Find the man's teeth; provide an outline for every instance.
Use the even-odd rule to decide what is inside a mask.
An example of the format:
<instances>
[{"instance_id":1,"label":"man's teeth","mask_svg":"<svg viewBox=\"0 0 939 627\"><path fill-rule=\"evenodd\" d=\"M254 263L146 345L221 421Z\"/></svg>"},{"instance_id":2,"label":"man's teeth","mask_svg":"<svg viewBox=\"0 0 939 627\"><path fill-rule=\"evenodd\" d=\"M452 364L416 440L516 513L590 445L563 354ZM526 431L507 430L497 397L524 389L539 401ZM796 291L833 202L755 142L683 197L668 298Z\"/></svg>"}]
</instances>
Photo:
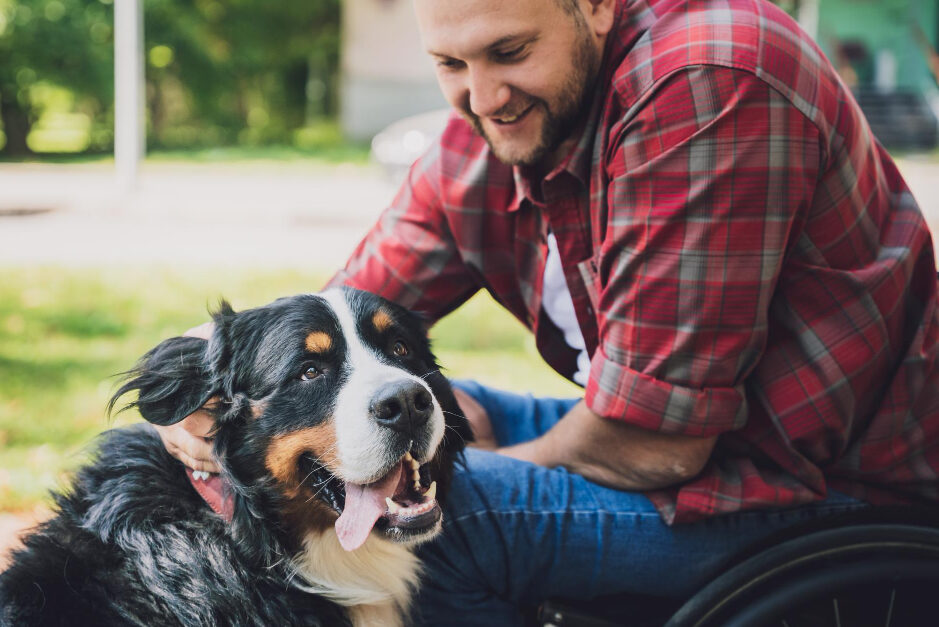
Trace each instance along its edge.
<instances>
[{"instance_id":1,"label":"man's teeth","mask_svg":"<svg viewBox=\"0 0 939 627\"><path fill-rule=\"evenodd\" d=\"M508 117L500 118L496 118L498 119L500 123L511 123L517 120L520 116L520 114Z\"/></svg>"}]
</instances>

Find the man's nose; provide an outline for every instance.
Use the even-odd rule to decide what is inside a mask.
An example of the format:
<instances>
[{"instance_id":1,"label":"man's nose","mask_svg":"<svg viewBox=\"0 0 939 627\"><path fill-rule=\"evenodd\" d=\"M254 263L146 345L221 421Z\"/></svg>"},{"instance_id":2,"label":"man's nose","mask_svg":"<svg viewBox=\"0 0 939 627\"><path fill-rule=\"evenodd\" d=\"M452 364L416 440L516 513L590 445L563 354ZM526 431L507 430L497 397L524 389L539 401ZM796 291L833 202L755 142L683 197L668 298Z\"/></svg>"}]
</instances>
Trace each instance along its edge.
<instances>
[{"instance_id":1,"label":"man's nose","mask_svg":"<svg viewBox=\"0 0 939 627\"><path fill-rule=\"evenodd\" d=\"M469 74L469 103L471 112L479 117L489 117L494 115L506 106L511 99L511 88L492 72L483 70L471 70Z\"/></svg>"}]
</instances>

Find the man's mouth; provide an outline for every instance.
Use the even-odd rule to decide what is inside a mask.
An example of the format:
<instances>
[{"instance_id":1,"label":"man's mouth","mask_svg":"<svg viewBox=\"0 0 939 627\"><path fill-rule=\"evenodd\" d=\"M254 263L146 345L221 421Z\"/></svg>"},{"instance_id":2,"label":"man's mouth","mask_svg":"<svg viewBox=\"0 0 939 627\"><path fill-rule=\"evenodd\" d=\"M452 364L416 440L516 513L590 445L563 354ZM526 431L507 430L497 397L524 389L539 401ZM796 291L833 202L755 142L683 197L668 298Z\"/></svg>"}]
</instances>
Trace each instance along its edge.
<instances>
[{"instance_id":1,"label":"man's mouth","mask_svg":"<svg viewBox=\"0 0 939 627\"><path fill-rule=\"evenodd\" d=\"M527 116L530 111L534 108L534 102L521 111L513 115L495 117L489 118L492 120L498 125L503 126L514 124L518 122L523 118Z\"/></svg>"},{"instance_id":2,"label":"man's mouth","mask_svg":"<svg viewBox=\"0 0 939 627\"><path fill-rule=\"evenodd\" d=\"M408 452L379 479L368 484L355 484L347 481L344 485L332 485L335 492L345 492L337 498L325 498L340 514L335 524L335 529L341 545L348 551L353 551L363 545L374 527L380 530L389 538L403 540L432 531L441 517L441 510L436 498L437 483L430 476L427 466L423 466Z\"/></svg>"}]
</instances>

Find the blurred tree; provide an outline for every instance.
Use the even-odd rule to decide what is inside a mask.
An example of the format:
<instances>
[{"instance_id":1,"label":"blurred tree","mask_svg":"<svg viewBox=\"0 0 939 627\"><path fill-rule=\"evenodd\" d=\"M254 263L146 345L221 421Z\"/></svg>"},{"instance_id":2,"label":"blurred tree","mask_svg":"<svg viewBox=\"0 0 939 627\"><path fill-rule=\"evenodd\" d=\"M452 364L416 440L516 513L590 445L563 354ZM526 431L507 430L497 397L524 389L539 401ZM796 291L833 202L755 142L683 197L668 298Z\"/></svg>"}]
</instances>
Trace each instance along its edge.
<instances>
[{"instance_id":1,"label":"blurred tree","mask_svg":"<svg viewBox=\"0 0 939 627\"><path fill-rule=\"evenodd\" d=\"M30 93L39 82L44 81L67 87L75 94L82 108L99 117L110 105L113 82L111 76L113 61L112 29L113 13L109 0L0 0L0 115L7 140L2 152L11 156L22 156L31 152L25 140L36 117L36 110Z\"/></svg>"},{"instance_id":2,"label":"blurred tree","mask_svg":"<svg viewBox=\"0 0 939 627\"><path fill-rule=\"evenodd\" d=\"M238 141L251 144L289 141L291 132L305 123L310 108L323 115L333 115L339 58L340 0L318 0L311 2L282 0L145 0L146 43L148 51L148 105L151 115L151 145L170 146L199 142L199 137L209 143Z\"/></svg>"},{"instance_id":3,"label":"blurred tree","mask_svg":"<svg viewBox=\"0 0 939 627\"><path fill-rule=\"evenodd\" d=\"M335 115L339 56L340 0L144 0L149 146L154 147L190 147L239 142L257 144L291 141L292 133L315 117ZM38 84L48 83L64 87L76 95L76 106L89 115L98 129L109 129L96 149L109 148L113 113L113 0L0 0L0 120L6 136L5 155L20 156L29 153L26 138L41 111L33 95Z\"/></svg>"}]
</instances>

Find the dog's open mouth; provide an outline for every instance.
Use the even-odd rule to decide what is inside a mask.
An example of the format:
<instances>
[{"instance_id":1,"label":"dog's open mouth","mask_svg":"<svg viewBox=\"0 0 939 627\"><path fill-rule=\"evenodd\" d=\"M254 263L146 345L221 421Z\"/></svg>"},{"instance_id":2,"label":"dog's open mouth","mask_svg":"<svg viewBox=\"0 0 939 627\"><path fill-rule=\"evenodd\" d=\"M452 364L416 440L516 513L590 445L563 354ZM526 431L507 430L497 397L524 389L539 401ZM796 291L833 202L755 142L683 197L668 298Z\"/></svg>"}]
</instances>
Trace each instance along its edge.
<instances>
[{"instance_id":1,"label":"dog's open mouth","mask_svg":"<svg viewBox=\"0 0 939 627\"><path fill-rule=\"evenodd\" d=\"M329 503L341 514L335 524L335 529L341 545L348 551L353 551L363 545L373 528L379 529L389 538L402 541L421 536L434 529L441 517L441 510L436 498L436 482L432 481L426 466L422 466L407 452L402 459L396 464L378 481L363 485L347 482L343 485L331 485L335 492ZM333 481L340 483L334 476Z\"/></svg>"}]
</instances>

